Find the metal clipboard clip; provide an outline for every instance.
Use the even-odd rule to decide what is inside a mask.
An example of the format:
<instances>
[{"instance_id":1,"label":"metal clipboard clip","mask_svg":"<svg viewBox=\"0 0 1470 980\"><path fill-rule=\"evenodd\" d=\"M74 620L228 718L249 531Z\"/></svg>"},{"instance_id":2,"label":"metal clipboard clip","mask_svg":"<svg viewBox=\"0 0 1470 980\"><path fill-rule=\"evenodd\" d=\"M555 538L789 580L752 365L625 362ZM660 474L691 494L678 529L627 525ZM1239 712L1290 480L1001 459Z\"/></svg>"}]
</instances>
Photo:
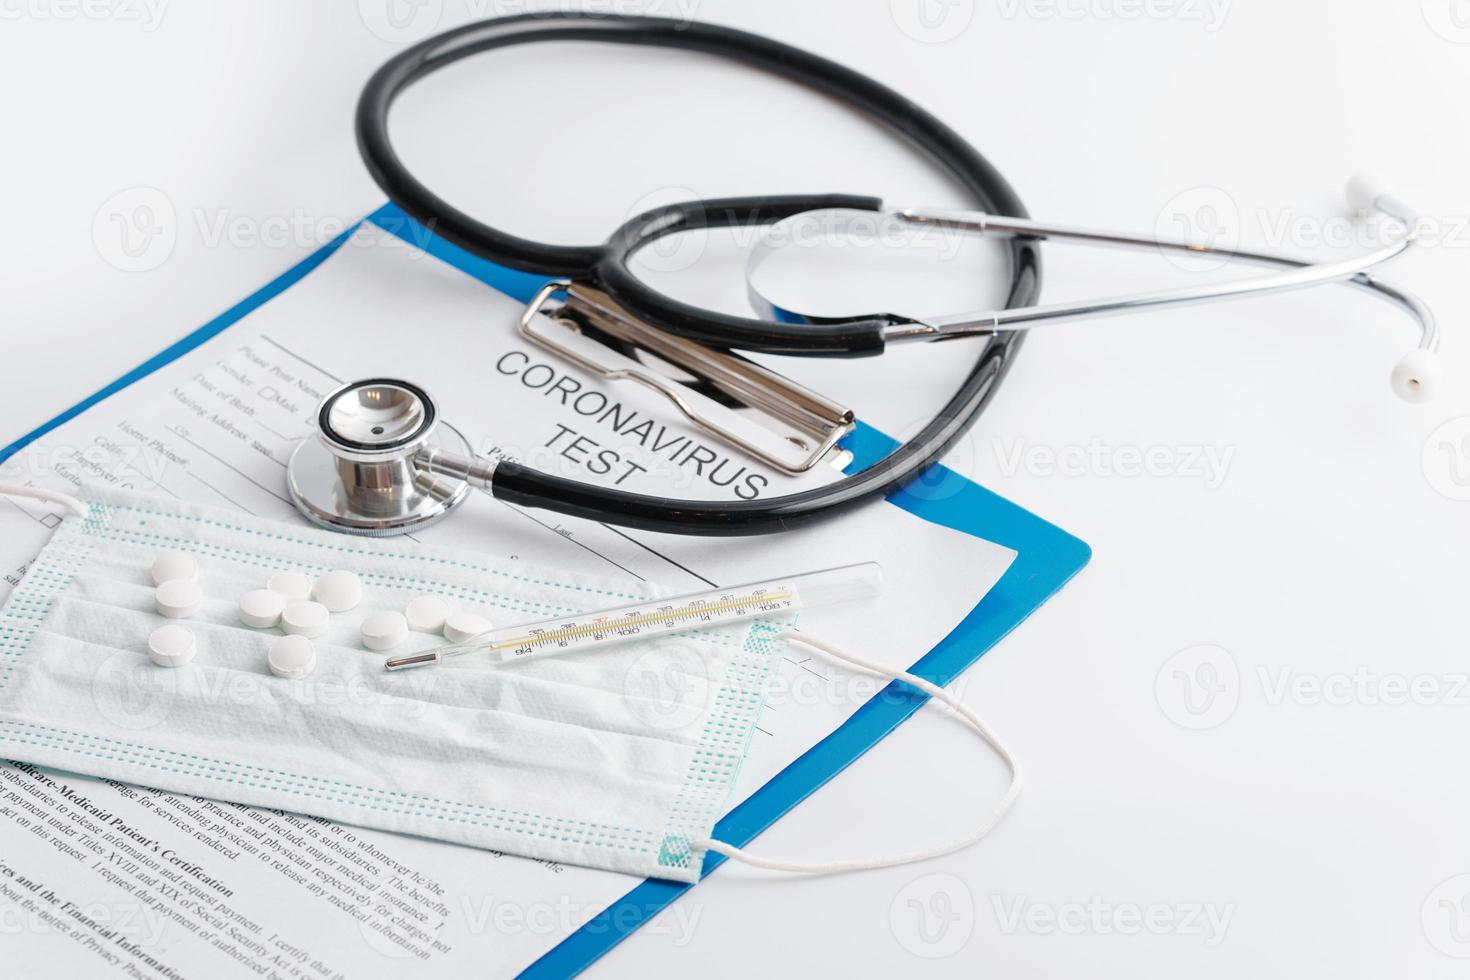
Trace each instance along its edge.
<instances>
[{"instance_id":1,"label":"metal clipboard clip","mask_svg":"<svg viewBox=\"0 0 1470 980\"><path fill-rule=\"evenodd\" d=\"M837 450L835 445L856 427L852 410L735 353L712 349L643 323L597 289L565 280L554 280L543 286L529 302L519 321L519 333L529 341L603 378L634 380L664 395L694 424L769 465L792 475L809 471ZM627 344L638 357L614 349L608 342ZM565 296L559 307L549 305L557 293ZM701 387L718 392L719 398L703 392Z\"/></svg>"}]
</instances>

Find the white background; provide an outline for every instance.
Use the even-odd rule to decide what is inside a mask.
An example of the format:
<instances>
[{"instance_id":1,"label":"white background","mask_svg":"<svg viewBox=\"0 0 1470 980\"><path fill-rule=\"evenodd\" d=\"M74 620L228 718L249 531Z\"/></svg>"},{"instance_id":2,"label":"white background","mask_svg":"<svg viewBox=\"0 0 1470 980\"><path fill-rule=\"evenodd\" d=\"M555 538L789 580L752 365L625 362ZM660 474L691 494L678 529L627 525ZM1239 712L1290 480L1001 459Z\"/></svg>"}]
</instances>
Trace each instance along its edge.
<instances>
[{"instance_id":1,"label":"white background","mask_svg":"<svg viewBox=\"0 0 1470 980\"><path fill-rule=\"evenodd\" d=\"M1466 588L1470 550L1470 358L1467 322L1470 9L1462 0L1273 3L1269 0L923 0L822 2L643 0L597 7L698 18L759 31L851 64L917 99L981 148L1008 176L1034 214L1084 224L1199 231L1311 255L1348 255L1310 236L1347 229L1338 189L1360 167L1394 175L1402 194L1435 219L1430 244L1390 273L1434 303L1446 328L1444 390L1426 406L1396 402L1386 379L1414 332L1394 310L1342 289L1047 329L1030 340L1000 395L952 465L1089 541L1092 565L962 681L962 695L1007 737L1027 767L1027 791L988 843L940 863L835 879L793 880L728 867L691 894L694 929L646 930L623 944L597 968L673 976L809 971L970 976L1464 976L1470 938L1470 789L1464 757L1470 738ZM504 0L426 0L395 30L382 1L205 5L177 0L0 0L4 221L0 226L0 375L9 399L1 442L21 435L267 281L384 198L359 165L350 124L357 89L377 64L433 27L527 8ZM692 55L557 45L504 52L429 80L404 100L394 132L434 187L520 233L565 242L592 241L648 203L742 193L847 190L905 202L963 205L957 190L863 121L816 96ZM952 722L922 715L759 840L764 851L818 858L887 849L955 833L988 802L966 785L982 751ZM965 344L835 370L794 367L891 432L912 426L963 368ZM1204 275L1149 256L1049 250L1047 296L1116 292ZM732 250L712 242L689 275L671 279L681 294L727 305L741 294ZM942 269L946 303L993 299L994 255L976 249ZM162 229L135 258L121 253L118 220ZM1132 452L1152 449L1153 474L1123 473Z\"/></svg>"}]
</instances>

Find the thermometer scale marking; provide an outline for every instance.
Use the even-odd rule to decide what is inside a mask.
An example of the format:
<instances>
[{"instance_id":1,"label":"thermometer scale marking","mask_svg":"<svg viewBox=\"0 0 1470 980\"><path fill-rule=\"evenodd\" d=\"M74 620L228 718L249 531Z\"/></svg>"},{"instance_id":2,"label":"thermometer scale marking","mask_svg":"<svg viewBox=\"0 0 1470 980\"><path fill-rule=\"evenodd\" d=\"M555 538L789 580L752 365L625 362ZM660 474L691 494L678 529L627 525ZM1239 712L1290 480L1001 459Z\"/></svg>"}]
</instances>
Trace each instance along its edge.
<instances>
[{"instance_id":1,"label":"thermometer scale marking","mask_svg":"<svg viewBox=\"0 0 1470 980\"><path fill-rule=\"evenodd\" d=\"M747 616L752 608L761 613L773 613L796 607L797 595L794 588L778 588L737 595L724 595L712 600L698 599L682 606L669 606L637 611L613 617L603 617L584 623L572 622L558 628L539 630L487 645L491 651L509 651L512 656L520 656L549 648L562 649L598 642L615 637L619 639L639 635L648 627L659 627L654 632L662 632L685 627L697 627L718 621L722 618L737 619Z\"/></svg>"},{"instance_id":2,"label":"thermometer scale marking","mask_svg":"<svg viewBox=\"0 0 1470 980\"><path fill-rule=\"evenodd\" d=\"M386 660L385 669L396 670L425 666L467 654L490 653L494 662L503 663L689 631L839 602L853 601L879 595L882 569L874 562L862 562L668 597L645 599L614 608L595 610L491 630L450 645L426 649Z\"/></svg>"}]
</instances>

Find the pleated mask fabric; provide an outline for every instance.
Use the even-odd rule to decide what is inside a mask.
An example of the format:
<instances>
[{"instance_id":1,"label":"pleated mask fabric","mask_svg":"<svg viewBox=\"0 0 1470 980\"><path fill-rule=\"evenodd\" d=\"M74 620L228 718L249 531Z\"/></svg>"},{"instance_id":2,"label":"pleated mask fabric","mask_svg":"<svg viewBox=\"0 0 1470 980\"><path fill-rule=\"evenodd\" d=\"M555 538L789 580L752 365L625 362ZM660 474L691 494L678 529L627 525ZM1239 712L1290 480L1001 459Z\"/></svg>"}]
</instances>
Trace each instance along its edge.
<instances>
[{"instance_id":1,"label":"pleated mask fabric","mask_svg":"<svg viewBox=\"0 0 1470 980\"><path fill-rule=\"evenodd\" d=\"M113 487L85 487L86 516L66 517L0 613L0 757L206 797L291 811L537 858L678 881L697 881L707 838L727 803L783 649L782 621L760 620L498 666L472 653L432 668L390 673L359 641L360 621L376 611L402 610L412 597L434 593L503 625L622 604L656 594L641 583L592 577L398 539L362 539ZM238 598L288 568L316 576L333 569L352 570L365 586L360 606L332 616L311 675L294 681L270 674L265 651L279 630L249 629L238 620ZM150 565L166 550L188 551L198 558L204 606L191 620L166 620L155 611ZM183 668L156 667L147 657L148 634L171 621L188 626L197 640L197 656ZM417 632L397 653L447 642Z\"/></svg>"}]
</instances>

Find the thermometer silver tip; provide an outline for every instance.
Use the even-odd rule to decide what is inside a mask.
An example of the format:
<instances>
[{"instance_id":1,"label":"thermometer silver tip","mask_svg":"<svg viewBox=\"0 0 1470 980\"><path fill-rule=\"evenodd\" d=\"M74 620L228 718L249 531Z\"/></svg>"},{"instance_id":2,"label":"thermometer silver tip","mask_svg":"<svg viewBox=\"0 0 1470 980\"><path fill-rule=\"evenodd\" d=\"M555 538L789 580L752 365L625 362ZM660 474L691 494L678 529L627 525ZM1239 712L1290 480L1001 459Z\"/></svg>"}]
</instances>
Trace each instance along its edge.
<instances>
[{"instance_id":1,"label":"thermometer silver tip","mask_svg":"<svg viewBox=\"0 0 1470 980\"><path fill-rule=\"evenodd\" d=\"M387 659L385 663L385 668L390 671L422 666L438 662L440 658L437 651L429 651L416 654Z\"/></svg>"}]
</instances>

